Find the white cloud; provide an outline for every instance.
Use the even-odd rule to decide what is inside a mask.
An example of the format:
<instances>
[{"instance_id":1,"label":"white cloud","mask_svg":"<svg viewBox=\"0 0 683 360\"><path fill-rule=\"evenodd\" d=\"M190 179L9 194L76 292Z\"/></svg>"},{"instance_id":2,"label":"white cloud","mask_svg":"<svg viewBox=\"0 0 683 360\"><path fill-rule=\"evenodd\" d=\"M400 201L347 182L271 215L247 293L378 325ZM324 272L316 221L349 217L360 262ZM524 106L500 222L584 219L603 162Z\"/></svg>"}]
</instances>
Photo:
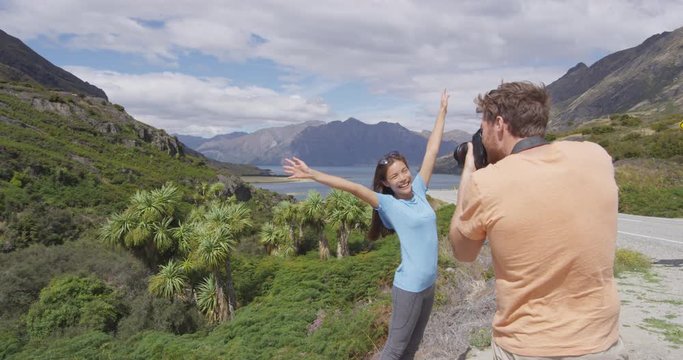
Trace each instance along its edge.
<instances>
[{"instance_id":1,"label":"white cloud","mask_svg":"<svg viewBox=\"0 0 683 360\"><path fill-rule=\"evenodd\" d=\"M0 7L0 22L9 33L24 39L40 36L57 38L60 34L69 34L65 45L88 49L105 49L141 55L153 62L176 66L179 54L194 52L210 55L227 62L260 59L270 60L288 72L278 79L284 83L281 88L315 97L331 84L354 81L367 85L373 93L387 93L413 103L414 113L399 114L392 109L383 109L387 116L405 119L407 126L425 128L424 123L434 115L440 89L447 86L453 92L451 116L463 121L471 118L473 111L471 100L475 95L496 86L502 80L523 79L550 83L579 61L590 63L609 53L637 45L651 35L681 27L682 0L603 0L550 1L540 0L495 1L488 0L447 1L387 0L361 1L336 0L320 1L289 0L237 1L209 0L198 3L188 0L119 1L87 0L5 0ZM271 97L278 105L270 103L256 105L245 95L230 103L233 109L252 109L251 113L298 104L297 100L276 94ZM120 97L128 108L143 109L144 102L135 96L139 84L131 83L132 90L116 94L98 79L86 77L88 81L104 88L113 98ZM213 112L226 107L215 94L202 101L199 94L191 97L199 110ZM320 89L304 89L300 80L317 78ZM311 115L311 110L290 111L289 121ZM144 79L159 79L164 88L174 87L158 75L150 74ZM182 111L177 105L158 102L156 106ZM164 26L148 26L142 20L163 22ZM367 111L368 117L381 116L382 110ZM147 107L145 117L157 111L171 111ZM214 90L205 80L195 79L202 86ZM316 105L301 105L303 109L317 109ZM250 93L249 88L241 88L242 94ZM158 117L160 121L169 117L171 113ZM343 113L343 108L330 110ZM129 78L120 73L117 78Z\"/></svg>"},{"instance_id":2,"label":"white cloud","mask_svg":"<svg viewBox=\"0 0 683 360\"><path fill-rule=\"evenodd\" d=\"M133 75L81 67L68 67L67 70L80 77L91 80L103 88L112 102L124 104L126 111L139 120L172 133L209 136L236 131L251 131L263 125L274 126L311 120L325 119L329 111L327 104L317 99L308 100L300 96L277 93L270 89L258 87L239 87L232 85L227 78L199 78L177 73L168 72Z\"/></svg>"}]
</instances>

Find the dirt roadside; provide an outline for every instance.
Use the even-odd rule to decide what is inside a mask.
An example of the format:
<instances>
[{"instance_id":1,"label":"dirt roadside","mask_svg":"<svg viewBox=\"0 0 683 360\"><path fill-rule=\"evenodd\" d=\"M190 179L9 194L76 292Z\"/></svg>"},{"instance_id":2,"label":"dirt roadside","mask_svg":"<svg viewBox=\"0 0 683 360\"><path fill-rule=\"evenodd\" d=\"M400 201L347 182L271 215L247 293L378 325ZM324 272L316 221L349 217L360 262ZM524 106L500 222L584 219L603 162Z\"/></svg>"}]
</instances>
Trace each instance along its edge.
<instances>
[{"instance_id":1,"label":"dirt roadside","mask_svg":"<svg viewBox=\"0 0 683 360\"><path fill-rule=\"evenodd\" d=\"M676 266L660 264L654 264L651 276L634 273L629 273L617 280L621 304L620 323L621 321L620 333L631 360L676 360L683 359L683 344L679 344L674 340L666 338L678 334L676 339L682 339L680 332L683 327L683 269L681 265ZM464 359L472 360L489 360L493 358L490 347L483 349L471 349ZM678 324L678 330L674 326L667 326L667 324ZM667 329L672 334L667 337Z\"/></svg>"}]
</instances>

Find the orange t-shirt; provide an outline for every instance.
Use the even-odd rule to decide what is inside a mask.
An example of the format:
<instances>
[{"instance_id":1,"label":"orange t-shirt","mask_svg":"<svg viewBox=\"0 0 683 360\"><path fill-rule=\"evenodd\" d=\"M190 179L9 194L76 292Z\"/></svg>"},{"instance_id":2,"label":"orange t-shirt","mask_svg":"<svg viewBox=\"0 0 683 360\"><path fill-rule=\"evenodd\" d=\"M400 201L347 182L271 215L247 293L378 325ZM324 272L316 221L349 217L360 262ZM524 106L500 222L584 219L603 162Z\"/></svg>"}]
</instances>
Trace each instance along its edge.
<instances>
[{"instance_id":1,"label":"orange t-shirt","mask_svg":"<svg viewBox=\"0 0 683 360\"><path fill-rule=\"evenodd\" d=\"M493 338L499 346L514 354L528 356L574 356L603 351L618 340L620 306L613 271L617 229L618 193L611 157L597 143L560 141L508 156L497 163L475 172L463 194L462 213L456 228L465 236L473 240L489 239L494 267L497 309L493 321Z\"/></svg>"}]
</instances>

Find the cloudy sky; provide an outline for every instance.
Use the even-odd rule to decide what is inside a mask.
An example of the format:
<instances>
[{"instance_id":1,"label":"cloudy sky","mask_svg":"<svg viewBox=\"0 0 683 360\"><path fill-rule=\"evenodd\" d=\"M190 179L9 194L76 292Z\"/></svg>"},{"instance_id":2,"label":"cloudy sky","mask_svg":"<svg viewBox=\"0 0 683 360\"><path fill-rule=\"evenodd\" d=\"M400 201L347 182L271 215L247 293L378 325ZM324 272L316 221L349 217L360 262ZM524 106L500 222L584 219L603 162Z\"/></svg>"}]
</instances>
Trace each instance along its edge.
<instances>
[{"instance_id":1,"label":"cloudy sky","mask_svg":"<svg viewBox=\"0 0 683 360\"><path fill-rule=\"evenodd\" d=\"M283 0L277 1L157 0L0 0L0 28L21 40L49 60L104 90L112 102L118 103L139 120L174 133L208 137L234 131L248 131L312 120L332 121L355 117L370 124L381 121L398 122L413 130L431 129L438 107L440 90L447 87L451 94L447 129L475 130L478 123L472 100L476 95L497 86L501 81L524 80L551 83L580 61L589 65L610 53L638 45L649 36L683 26L683 0L641 1L610 0L524 1L420 1L416 0L320 1Z\"/></svg>"}]
</instances>

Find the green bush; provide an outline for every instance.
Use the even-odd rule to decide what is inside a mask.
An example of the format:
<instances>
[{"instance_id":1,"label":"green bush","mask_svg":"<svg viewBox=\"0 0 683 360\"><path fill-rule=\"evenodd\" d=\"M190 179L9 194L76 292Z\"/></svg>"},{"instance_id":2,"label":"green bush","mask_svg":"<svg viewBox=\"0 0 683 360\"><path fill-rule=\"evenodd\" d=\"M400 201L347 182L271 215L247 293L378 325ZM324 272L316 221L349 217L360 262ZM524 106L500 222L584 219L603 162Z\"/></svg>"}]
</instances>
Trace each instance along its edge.
<instances>
[{"instance_id":1,"label":"green bush","mask_svg":"<svg viewBox=\"0 0 683 360\"><path fill-rule=\"evenodd\" d=\"M627 114L615 114L617 115L612 115L610 116L610 120L611 120L622 126L634 127L642 124L642 120L640 118Z\"/></svg>"},{"instance_id":2,"label":"green bush","mask_svg":"<svg viewBox=\"0 0 683 360\"><path fill-rule=\"evenodd\" d=\"M30 179L29 175L25 172L19 172L15 171L10 181L10 184L20 188L24 187L30 180Z\"/></svg>"},{"instance_id":3,"label":"green bush","mask_svg":"<svg viewBox=\"0 0 683 360\"><path fill-rule=\"evenodd\" d=\"M645 273L649 271L651 267L651 260L641 253L632 250L619 248L616 252L614 267L614 275L618 276L626 272L634 272Z\"/></svg>"},{"instance_id":4,"label":"green bush","mask_svg":"<svg viewBox=\"0 0 683 360\"><path fill-rule=\"evenodd\" d=\"M611 133L615 131L614 127L610 125L597 125L599 126L594 126L584 130L582 130L582 133L587 134L598 134L596 135Z\"/></svg>"},{"instance_id":5,"label":"green bush","mask_svg":"<svg viewBox=\"0 0 683 360\"><path fill-rule=\"evenodd\" d=\"M83 277L68 275L51 280L48 286L41 291L38 302L34 303L29 310L26 319L27 330L32 338L42 338L77 326L83 329L90 329L107 332L114 331L119 320L127 310L121 300L121 296L99 279L91 276Z\"/></svg>"},{"instance_id":6,"label":"green bush","mask_svg":"<svg viewBox=\"0 0 683 360\"><path fill-rule=\"evenodd\" d=\"M37 204L17 213L10 217L7 223L7 230L5 233L5 239L4 250L7 251L25 247L36 242L45 245L52 245L61 244L66 241L72 241L78 238L82 230L77 223L72 211Z\"/></svg>"},{"instance_id":7,"label":"green bush","mask_svg":"<svg viewBox=\"0 0 683 360\"><path fill-rule=\"evenodd\" d=\"M641 138L642 138L642 134L641 134L637 132L631 132L633 133L629 133L621 138L624 141L630 141L637 140Z\"/></svg>"},{"instance_id":8,"label":"green bush","mask_svg":"<svg viewBox=\"0 0 683 360\"><path fill-rule=\"evenodd\" d=\"M59 95L55 94L49 97L49 102L59 103L66 104L67 101Z\"/></svg>"},{"instance_id":9,"label":"green bush","mask_svg":"<svg viewBox=\"0 0 683 360\"><path fill-rule=\"evenodd\" d=\"M481 349L491 346L491 329L487 327L488 328L483 328L473 329L472 333L470 334L469 343L472 347L474 347Z\"/></svg>"}]
</instances>

